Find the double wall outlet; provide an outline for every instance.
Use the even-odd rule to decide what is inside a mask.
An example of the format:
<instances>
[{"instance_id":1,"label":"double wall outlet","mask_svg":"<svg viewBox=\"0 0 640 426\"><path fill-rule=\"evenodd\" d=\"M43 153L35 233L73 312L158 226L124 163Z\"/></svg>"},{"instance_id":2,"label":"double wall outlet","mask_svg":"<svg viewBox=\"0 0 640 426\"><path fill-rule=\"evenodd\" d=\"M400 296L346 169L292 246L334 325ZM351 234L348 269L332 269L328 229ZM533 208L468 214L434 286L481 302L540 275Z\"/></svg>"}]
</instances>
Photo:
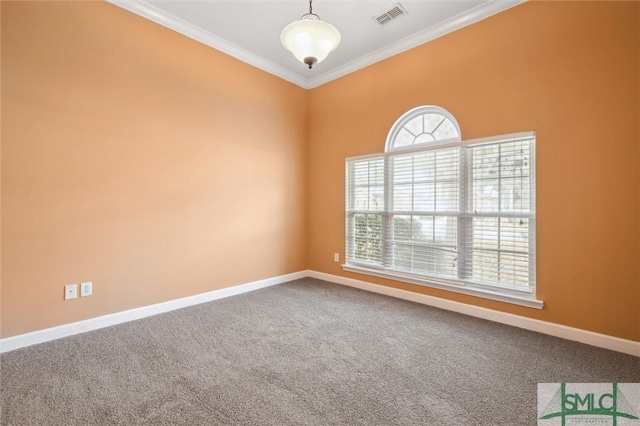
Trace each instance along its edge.
<instances>
[{"instance_id":1,"label":"double wall outlet","mask_svg":"<svg viewBox=\"0 0 640 426\"><path fill-rule=\"evenodd\" d=\"M334 253L334 262L338 262L340 261L340 257L339 253Z\"/></svg>"},{"instance_id":2,"label":"double wall outlet","mask_svg":"<svg viewBox=\"0 0 640 426\"><path fill-rule=\"evenodd\" d=\"M69 284L65 285L64 292L64 300L69 300L78 298L78 284ZM92 282L83 282L79 285L80 291L80 297L86 297L92 295Z\"/></svg>"}]
</instances>

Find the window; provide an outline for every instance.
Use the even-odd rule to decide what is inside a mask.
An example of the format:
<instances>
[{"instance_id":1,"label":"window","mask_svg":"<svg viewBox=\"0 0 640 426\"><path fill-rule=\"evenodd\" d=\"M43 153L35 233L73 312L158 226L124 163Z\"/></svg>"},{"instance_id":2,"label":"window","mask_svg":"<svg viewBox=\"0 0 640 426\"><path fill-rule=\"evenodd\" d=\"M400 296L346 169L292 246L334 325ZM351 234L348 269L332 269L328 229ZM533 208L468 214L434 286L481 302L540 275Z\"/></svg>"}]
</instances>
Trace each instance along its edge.
<instances>
[{"instance_id":1,"label":"window","mask_svg":"<svg viewBox=\"0 0 640 426\"><path fill-rule=\"evenodd\" d=\"M385 154L346 159L346 270L380 276L533 307L541 308L543 303L535 299L535 133L529 132L462 142L459 126L454 117L442 108L426 106L411 110L396 122L388 135Z\"/></svg>"}]
</instances>

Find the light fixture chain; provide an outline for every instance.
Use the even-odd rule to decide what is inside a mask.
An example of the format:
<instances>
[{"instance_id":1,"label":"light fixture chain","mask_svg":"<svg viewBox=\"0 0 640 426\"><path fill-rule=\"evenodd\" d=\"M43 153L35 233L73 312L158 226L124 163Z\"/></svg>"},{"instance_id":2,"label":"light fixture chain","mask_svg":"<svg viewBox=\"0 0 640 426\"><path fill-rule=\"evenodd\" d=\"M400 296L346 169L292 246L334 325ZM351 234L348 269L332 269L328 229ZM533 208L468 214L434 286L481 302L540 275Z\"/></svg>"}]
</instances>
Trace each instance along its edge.
<instances>
[{"instance_id":1,"label":"light fixture chain","mask_svg":"<svg viewBox=\"0 0 640 426\"><path fill-rule=\"evenodd\" d=\"M310 14L314 13L312 11L312 0L309 0L309 12Z\"/></svg>"}]
</instances>

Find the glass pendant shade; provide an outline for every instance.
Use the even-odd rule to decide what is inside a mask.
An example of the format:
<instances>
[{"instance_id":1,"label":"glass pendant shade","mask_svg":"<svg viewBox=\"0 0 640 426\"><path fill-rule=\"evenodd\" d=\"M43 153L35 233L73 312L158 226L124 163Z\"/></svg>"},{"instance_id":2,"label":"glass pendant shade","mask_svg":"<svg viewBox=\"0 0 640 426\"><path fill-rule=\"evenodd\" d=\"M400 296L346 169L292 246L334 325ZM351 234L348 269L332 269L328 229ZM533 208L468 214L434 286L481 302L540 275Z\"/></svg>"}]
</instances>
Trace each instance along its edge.
<instances>
[{"instance_id":1,"label":"glass pendant shade","mask_svg":"<svg viewBox=\"0 0 640 426\"><path fill-rule=\"evenodd\" d=\"M339 45L341 38L340 34L334 26L321 20L317 15L310 13L305 15L298 21L292 23L283 29L281 36L281 41L283 45L287 50L291 51L296 58L307 65L311 69L313 65L320 62L326 58L328 54L332 51Z\"/></svg>"}]
</instances>

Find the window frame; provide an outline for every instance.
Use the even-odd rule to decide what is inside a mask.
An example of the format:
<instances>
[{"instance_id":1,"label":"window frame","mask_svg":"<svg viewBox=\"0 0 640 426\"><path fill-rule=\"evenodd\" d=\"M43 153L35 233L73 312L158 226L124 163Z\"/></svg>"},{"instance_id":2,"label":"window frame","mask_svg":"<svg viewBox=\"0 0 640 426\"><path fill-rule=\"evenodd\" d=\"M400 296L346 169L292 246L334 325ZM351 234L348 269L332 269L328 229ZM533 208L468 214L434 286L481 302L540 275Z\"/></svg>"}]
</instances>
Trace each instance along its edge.
<instances>
[{"instance_id":1,"label":"window frame","mask_svg":"<svg viewBox=\"0 0 640 426\"><path fill-rule=\"evenodd\" d=\"M346 212L345 229L346 240L351 241L349 237L353 235L354 240L356 239L355 220L356 215L379 215L381 218L381 232L383 227L385 204L380 210L371 209L369 205L367 209L351 209ZM355 190L357 187L354 182L354 177L355 173L350 172L350 170L346 170L346 176L348 176L346 183L346 193L347 205L352 200L356 200ZM385 160L376 155L359 157L357 161L380 160L381 158L383 165L383 178L382 182L383 192L383 200L387 200L384 196L384 169L386 162ZM366 260L359 261L354 258L354 263L366 267L371 267L376 268L376 261ZM370 175L371 165L367 166L368 181L370 181ZM384 251L382 247L380 255L380 262L383 263L383 255ZM348 248L347 255L356 249L352 247ZM380 185L368 185L367 188L376 187ZM348 221L349 217L353 217L354 221ZM347 163L347 168L351 165ZM355 245L355 240L351 243ZM369 204L370 200L366 202Z\"/></svg>"},{"instance_id":2,"label":"window frame","mask_svg":"<svg viewBox=\"0 0 640 426\"><path fill-rule=\"evenodd\" d=\"M475 296L539 309L543 308L543 302L536 299L535 266L536 262L535 243L535 132L522 132L464 141L452 139L399 147L394 147L392 143L393 136L398 130L396 126L402 126L412 119L426 111L439 113L443 110L431 106L413 109L396 121L389 134L386 145L388 151L384 153L346 158L346 177L345 242L346 248L344 270ZM473 195L470 158L470 150L478 146L509 142L530 141L529 171L530 199L530 211L525 213L486 215L490 217L502 217L507 216L528 217L528 257L529 273L533 274L529 287L523 288L496 283L476 281L460 272L465 258L473 252L473 245L467 240L467 230L475 215L466 208ZM451 278L406 272L391 268L392 255L390 250L392 217L399 214L391 210L391 199L394 184L390 164L392 159L411 154L447 149L454 147L460 147L459 155L460 167L458 172L459 200L458 210L454 215L456 219L458 256L463 258L457 265L457 278ZM378 159L383 161L384 185L383 192L384 206L382 211L363 213L381 214L382 225L381 236L381 258L379 263L355 260L351 256L353 242L349 227L354 224L348 219L361 212L352 209L350 203L354 194L351 179L350 167L359 161L374 161ZM458 126L450 114L444 116Z\"/></svg>"},{"instance_id":3,"label":"window frame","mask_svg":"<svg viewBox=\"0 0 640 426\"><path fill-rule=\"evenodd\" d=\"M427 148L431 148L435 149L449 145L455 144L459 144L462 140L460 127L455 118L452 114L443 108L431 105L415 107L402 115L393 125L387 137L385 145L385 153L411 152L413 150L421 150ZM455 137L443 139L437 139L433 141L424 143L419 143L408 146L397 146L395 145L399 132L405 128L406 124L410 122L418 116L422 116L432 114L441 116L452 123L457 133Z\"/></svg>"}]
</instances>

